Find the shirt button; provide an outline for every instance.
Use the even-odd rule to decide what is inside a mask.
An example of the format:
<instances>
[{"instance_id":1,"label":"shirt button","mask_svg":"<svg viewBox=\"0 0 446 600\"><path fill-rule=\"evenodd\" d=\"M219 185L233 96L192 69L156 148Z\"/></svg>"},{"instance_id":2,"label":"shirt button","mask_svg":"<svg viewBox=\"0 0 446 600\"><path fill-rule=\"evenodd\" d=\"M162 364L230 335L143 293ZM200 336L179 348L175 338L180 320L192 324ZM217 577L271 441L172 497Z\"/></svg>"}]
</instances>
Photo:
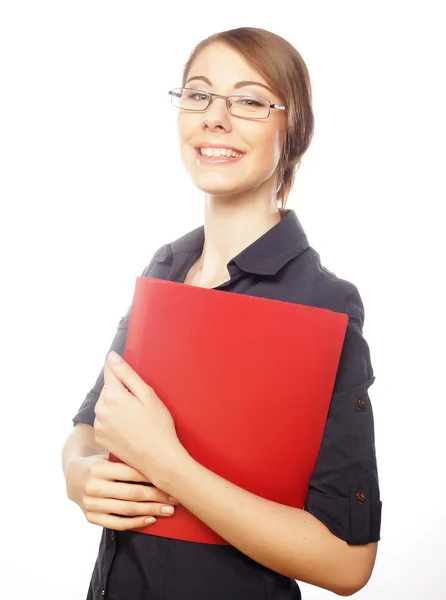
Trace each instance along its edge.
<instances>
[{"instance_id":1,"label":"shirt button","mask_svg":"<svg viewBox=\"0 0 446 600\"><path fill-rule=\"evenodd\" d=\"M102 589L101 592L101 596L104 597L105 597L105 589Z\"/></svg>"},{"instance_id":2,"label":"shirt button","mask_svg":"<svg viewBox=\"0 0 446 600\"><path fill-rule=\"evenodd\" d=\"M362 503L366 500L366 495L364 491L363 490L359 490L356 494L356 497L359 502Z\"/></svg>"},{"instance_id":3,"label":"shirt button","mask_svg":"<svg viewBox=\"0 0 446 600\"><path fill-rule=\"evenodd\" d=\"M111 531L111 540L114 541L115 539L115 532L113 531Z\"/></svg>"},{"instance_id":4,"label":"shirt button","mask_svg":"<svg viewBox=\"0 0 446 600\"><path fill-rule=\"evenodd\" d=\"M360 409L365 409L367 405L365 398L360 398L362 399L358 400L357 405Z\"/></svg>"}]
</instances>

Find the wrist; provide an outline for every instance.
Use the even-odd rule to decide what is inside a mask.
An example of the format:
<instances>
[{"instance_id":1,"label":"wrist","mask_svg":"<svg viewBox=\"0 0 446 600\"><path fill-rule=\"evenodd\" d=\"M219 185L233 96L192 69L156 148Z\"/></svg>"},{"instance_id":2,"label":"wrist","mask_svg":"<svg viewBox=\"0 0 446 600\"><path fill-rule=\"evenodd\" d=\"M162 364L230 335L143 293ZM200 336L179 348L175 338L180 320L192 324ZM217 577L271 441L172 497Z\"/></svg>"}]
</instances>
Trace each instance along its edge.
<instances>
[{"instance_id":1,"label":"wrist","mask_svg":"<svg viewBox=\"0 0 446 600\"><path fill-rule=\"evenodd\" d=\"M193 459L183 446L182 446L176 450L168 460L164 461L162 467L154 475L151 480L155 487L169 493L179 479L186 471Z\"/></svg>"},{"instance_id":2,"label":"wrist","mask_svg":"<svg viewBox=\"0 0 446 600\"><path fill-rule=\"evenodd\" d=\"M74 456L68 463L65 470L66 489L68 498L80 506L85 490L85 486L88 476L92 464L98 460L105 459L104 455L93 455L89 456Z\"/></svg>"},{"instance_id":3,"label":"wrist","mask_svg":"<svg viewBox=\"0 0 446 600\"><path fill-rule=\"evenodd\" d=\"M79 491L80 483L82 476L83 463L85 463L85 457L79 456L75 456L70 460L66 466L65 472L66 488L67 495L69 499L78 504L79 502Z\"/></svg>"}]
</instances>

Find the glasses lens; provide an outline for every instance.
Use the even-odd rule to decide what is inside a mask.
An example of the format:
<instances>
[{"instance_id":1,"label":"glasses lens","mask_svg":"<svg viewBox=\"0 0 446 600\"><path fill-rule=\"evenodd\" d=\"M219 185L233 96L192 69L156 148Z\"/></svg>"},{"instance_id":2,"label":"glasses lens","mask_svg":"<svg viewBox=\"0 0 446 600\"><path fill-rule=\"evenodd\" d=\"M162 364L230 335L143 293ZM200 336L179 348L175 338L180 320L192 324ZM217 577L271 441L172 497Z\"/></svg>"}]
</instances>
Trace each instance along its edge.
<instances>
[{"instance_id":1,"label":"glasses lens","mask_svg":"<svg viewBox=\"0 0 446 600\"><path fill-rule=\"evenodd\" d=\"M238 116L252 118L265 118L269 115L270 107L270 103L263 99L251 96L234 96L229 98L230 104L230 111L234 116Z\"/></svg>"},{"instance_id":2,"label":"glasses lens","mask_svg":"<svg viewBox=\"0 0 446 600\"><path fill-rule=\"evenodd\" d=\"M201 111L206 109L210 100L210 96L205 92L198 90L183 88L175 88L171 94L172 104L180 109L196 111Z\"/></svg>"}]
</instances>

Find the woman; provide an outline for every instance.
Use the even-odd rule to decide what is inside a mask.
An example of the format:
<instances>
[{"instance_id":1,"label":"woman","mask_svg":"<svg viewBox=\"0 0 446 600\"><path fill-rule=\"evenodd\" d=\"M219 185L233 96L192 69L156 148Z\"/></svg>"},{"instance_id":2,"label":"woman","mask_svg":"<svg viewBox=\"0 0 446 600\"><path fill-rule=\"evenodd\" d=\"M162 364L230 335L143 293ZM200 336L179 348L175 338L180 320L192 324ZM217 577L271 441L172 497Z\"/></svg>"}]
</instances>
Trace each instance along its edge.
<instances>
[{"instance_id":1,"label":"woman","mask_svg":"<svg viewBox=\"0 0 446 600\"><path fill-rule=\"evenodd\" d=\"M348 314L349 322L318 461L312 476L304 511L257 497L218 476L193 460L178 440L171 415L156 394L123 360L112 360L123 356L130 309L119 325L104 368L73 420L75 427L64 446L63 459L69 497L80 505L88 520L104 528L88 595L93 600L204 599L222 600L293 599L301 598L296 579L348 596L365 586L372 572L380 533L381 508L374 442L373 414L367 391L374 379L367 343L362 336L363 306L356 287L322 267L294 212L285 207L297 166L312 140L313 126L310 79L304 62L294 47L278 36L260 29L243 28L215 34L199 44L186 64L181 88L170 91L172 102L178 108L182 158L197 187L205 193L205 225L160 248L142 275L236 293L261 295L265 297L327 308ZM226 540L228 547L150 536L131 530L146 525L149 518L171 518L161 507L173 510L179 502ZM126 464L108 462L108 451L119 456Z\"/></svg>"}]
</instances>

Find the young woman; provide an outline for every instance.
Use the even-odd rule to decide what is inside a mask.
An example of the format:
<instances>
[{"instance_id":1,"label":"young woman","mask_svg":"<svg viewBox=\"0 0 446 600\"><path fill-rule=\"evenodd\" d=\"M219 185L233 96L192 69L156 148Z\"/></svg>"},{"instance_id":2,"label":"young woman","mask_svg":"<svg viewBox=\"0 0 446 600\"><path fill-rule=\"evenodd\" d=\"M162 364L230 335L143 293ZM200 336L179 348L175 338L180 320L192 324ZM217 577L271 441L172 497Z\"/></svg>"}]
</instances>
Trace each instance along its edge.
<instances>
[{"instance_id":1,"label":"young woman","mask_svg":"<svg viewBox=\"0 0 446 600\"><path fill-rule=\"evenodd\" d=\"M172 417L160 398L123 360L130 309L118 326L107 360L94 385L73 420L75 427L64 445L63 458L68 496L81 507L88 521L104 528L88 594L88 600L224 600L297 599L301 597L296 578L346 597L365 586L373 570L380 533L381 507L375 452L373 414L367 390L374 380L368 346L362 335L364 311L357 287L326 270L308 240L294 211L284 208L297 168L312 139L314 123L311 102L311 84L306 66L296 49L276 34L253 28L242 28L215 34L198 45L185 66L181 88L170 90L172 104L178 108L182 158L197 188L204 192L204 225L159 249L142 275L231 292L259 296L332 309L350 317L317 465L312 475L304 510L278 504L245 491L198 464L178 441ZM183 505L230 544L225 546L158 537L131 531L147 524L147 518L168 518L177 503ZM126 464L108 462L108 452L118 455Z\"/></svg>"}]
</instances>

